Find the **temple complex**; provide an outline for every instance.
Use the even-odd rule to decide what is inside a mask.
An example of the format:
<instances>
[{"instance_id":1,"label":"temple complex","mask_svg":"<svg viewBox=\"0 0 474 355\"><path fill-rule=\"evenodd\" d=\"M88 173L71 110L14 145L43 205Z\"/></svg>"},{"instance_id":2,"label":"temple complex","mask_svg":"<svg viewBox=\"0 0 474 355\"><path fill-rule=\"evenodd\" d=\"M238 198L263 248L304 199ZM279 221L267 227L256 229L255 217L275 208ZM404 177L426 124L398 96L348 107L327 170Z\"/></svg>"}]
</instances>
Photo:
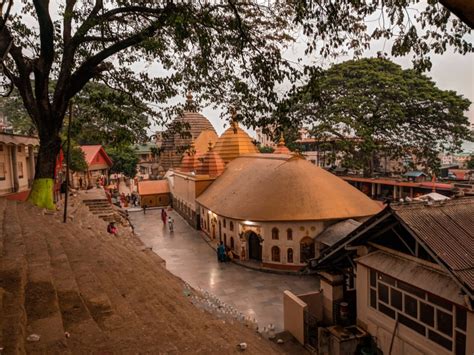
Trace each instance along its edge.
<instances>
[{"instance_id":1,"label":"temple complex","mask_svg":"<svg viewBox=\"0 0 474 355\"><path fill-rule=\"evenodd\" d=\"M255 262L262 267L277 269L298 270L305 266L308 260L315 257L319 245L317 236L331 237L337 231L346 231L347 227L351 230L368 218L380 211L382 206L340 178L311 163L298 154L293 154L286 146L282 135L273 154L260 154L249 135L237 124L234 111L230 127L214 143L209 139L207 152L197 149L196 142L203 139L203 132L197 140L191 139L179 166L171 169L167 174L174 209L183 216L190 225L197 229L201 229L215 242L223 242L237 260Z\"/></svg>"},{"instance_id":2,"label":"temple complex","mask_svg":"<svg viewBox=\"0 0 474 355\"><path fill-rule=\"evenodd\" d=\"M339 222L351 219L360 222L380 211L380 205L338 177L312 164L299 155L279 154L249 154L240 156L228 164L225 170L197 199L201 227L212 239L221 240L231 249L236 259L257 261L263 267L279 269L300 270L315 254L317 238L328 228Z\"/></svg>"},{"instance_id":3,"label":"temple complex","mask_svg":"<svg viewBox=\"0 0 474 355\"><path fill-rule=\"evenodd\" d=\"M196 108L191 94L187 94L187 102L183 114L174 120L170 125L167 131L163 133L162 148L162 152L160 158L160 164L165 171L171 168L179 167L185 151L190 147L192 140L195 140L195 145L202 153L206 153L206 148L209 141L216 142L217 136L214 128L207 118L196 111ZM203 137L199 138L200 134Z\"/></svg>"}]
</instances>

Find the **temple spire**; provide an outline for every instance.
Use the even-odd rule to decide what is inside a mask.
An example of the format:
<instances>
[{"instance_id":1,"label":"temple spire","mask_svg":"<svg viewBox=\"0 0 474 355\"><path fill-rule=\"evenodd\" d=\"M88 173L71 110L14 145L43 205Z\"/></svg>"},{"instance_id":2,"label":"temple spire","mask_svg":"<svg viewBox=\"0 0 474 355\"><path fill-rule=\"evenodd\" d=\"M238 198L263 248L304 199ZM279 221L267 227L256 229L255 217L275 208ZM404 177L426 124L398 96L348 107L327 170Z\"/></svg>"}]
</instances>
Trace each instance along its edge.
<instances>
[{"instance_id":1,"label":"temple spire","mask_svg":"<svg viewBox=\"0 0 474 355\"><path fill-rule=\"evenodd\" d=\"M196 106L193 100L193 96L191 92L192 91L188 91L186 98L185 111L192 112L196 112Z\"/></svg>"}]
</instances>

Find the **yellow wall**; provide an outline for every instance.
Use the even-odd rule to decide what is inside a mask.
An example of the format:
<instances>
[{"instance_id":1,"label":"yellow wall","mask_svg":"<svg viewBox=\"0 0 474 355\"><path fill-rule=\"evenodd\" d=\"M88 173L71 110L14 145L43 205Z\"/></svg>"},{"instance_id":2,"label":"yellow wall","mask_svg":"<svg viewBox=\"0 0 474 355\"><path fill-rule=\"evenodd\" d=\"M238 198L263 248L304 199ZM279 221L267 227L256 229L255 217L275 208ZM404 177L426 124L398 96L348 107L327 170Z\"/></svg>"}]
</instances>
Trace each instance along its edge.
<instances>
[{"instance_id":1,"label":"yellow wall","mask_svg":"<svg viewBox=\"0 0 474 355\"><path fill-rule=\"evenodd\" d=\"M171 194L167 193L166 194L162 194L150 195L140 196L141 198L141 206L142 208L145 204L148 207L161 207L168 206L170 203L170 195Z\"/></svg>"},{"instance_id":2,"label":"yellow wall","mask_svg":"<svg viewBox=\"0 0 474 355\"><path fill-rule=\"evenodd\" d=\"M284 327L285 330L290 332L301 344L304 344L304 312L308 305L300 299L290 291L284 291L283 298Z\"/></svg>"}]
</instances>

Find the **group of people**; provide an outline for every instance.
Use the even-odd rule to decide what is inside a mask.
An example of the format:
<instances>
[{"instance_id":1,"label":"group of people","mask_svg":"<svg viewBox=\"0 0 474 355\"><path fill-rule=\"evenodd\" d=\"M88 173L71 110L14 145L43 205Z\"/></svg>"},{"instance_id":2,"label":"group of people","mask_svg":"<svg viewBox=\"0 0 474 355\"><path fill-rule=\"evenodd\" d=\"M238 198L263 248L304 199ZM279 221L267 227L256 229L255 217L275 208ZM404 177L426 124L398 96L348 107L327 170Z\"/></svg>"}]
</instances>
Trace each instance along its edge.
<instances>
[{"instance_id":1,"label":"group of people","mask_svg":"<svg viewBox=\"0 0 474 355\"><path fill-rule=\"evenodd\" d=\"M161 210L161 218L164 225L166 225L166 223L168 223L168 227L171 233L172 231L173 233L174 224L174 220L170 217L172 216L168 216L165 209L163 207Z\"/></svg>"},{"instance_id":2,"label":"group of people","mask_svg":"<svg viewBox=\"0 0 474 355\"><path fill-rule=\"evenodd\" d=\"M135 193L130 194L126 194L122 192L120 195L120 199L121 205L126 207L130 205L130 204L134 207L138 206L139 204L139 196Z\"/></svg>"},{"instance_id":3,"label":"group of people","mask_svg":"<svg viewBox=\"0 0 474 355\"><path fill-rule=\"evenodd\" d=\"M221 241L218 246L217 249L217 258L219 262L225 262L233 260L233 254L230 248L226 247L222 241Z\"/></svg>"}]
</instances>

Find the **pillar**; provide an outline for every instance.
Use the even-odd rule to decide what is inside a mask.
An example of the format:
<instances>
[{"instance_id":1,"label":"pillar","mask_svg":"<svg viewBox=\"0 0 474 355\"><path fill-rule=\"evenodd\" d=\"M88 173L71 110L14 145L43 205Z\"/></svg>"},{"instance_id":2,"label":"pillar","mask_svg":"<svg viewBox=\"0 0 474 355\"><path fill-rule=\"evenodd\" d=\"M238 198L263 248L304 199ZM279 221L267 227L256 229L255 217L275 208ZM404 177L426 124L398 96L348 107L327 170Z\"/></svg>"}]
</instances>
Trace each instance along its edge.
<instances>
[{"instance_id":1,"label":"pillar","mask_svg":"<svg viewBox=\"0 0 474 355\"><path fill-rule=\"evenodd\" d=\"M395 185L393 185L393 199L396 200L397 198L397 186Z\"/></svg>"},{"instance_id":2,"label":"pillar","mask_svg":"<svg viewBox=\"0 0 474 355\"><path fill-rule=\"evenodd\" d=\"M410 198L413 198L413 187L410 187Z\"/></svg>"},{"instance_id":3,"label":"pillar","mask_svg":"<svg viewBox=\"0 0 474 355\"><path fill-rule=\"evenodd\" d=\"M376 185L375 183L371 183L371 197L374 198L376 193Z\"/></svg>"},{"instance_id":4,"label":"pillar","mask_svg":"<svg viewBox=\"0 0 474 355\"><path fill-rule=\"evenodd\" d=\"M34 152L34 148L33 146L29 146L29 170L30 176L28 176L28 181L31 182L33 181L35 174L35 163Z\"/></svg>"},{"instance_id":5,"label":"pillar","mask_svg":"<svg viewBox=\"0 0 474 355\"><path fill-rule=\"evenodd\" d=\"M17 157L17 146L15 145L10 145L11 155L12 170L13 184L13 192L18 192L19 190L18 168Z\"/></svg>"},{"instance_id":6,"label":"pillar","mask_svg":"<svg viewBox=\"0 0 474 355\"><path fill-rule=\"evenodd\" d=\"M377 195L380 196L381 194L381 184L377 184Z\"/></svg>"}]
</instances>

